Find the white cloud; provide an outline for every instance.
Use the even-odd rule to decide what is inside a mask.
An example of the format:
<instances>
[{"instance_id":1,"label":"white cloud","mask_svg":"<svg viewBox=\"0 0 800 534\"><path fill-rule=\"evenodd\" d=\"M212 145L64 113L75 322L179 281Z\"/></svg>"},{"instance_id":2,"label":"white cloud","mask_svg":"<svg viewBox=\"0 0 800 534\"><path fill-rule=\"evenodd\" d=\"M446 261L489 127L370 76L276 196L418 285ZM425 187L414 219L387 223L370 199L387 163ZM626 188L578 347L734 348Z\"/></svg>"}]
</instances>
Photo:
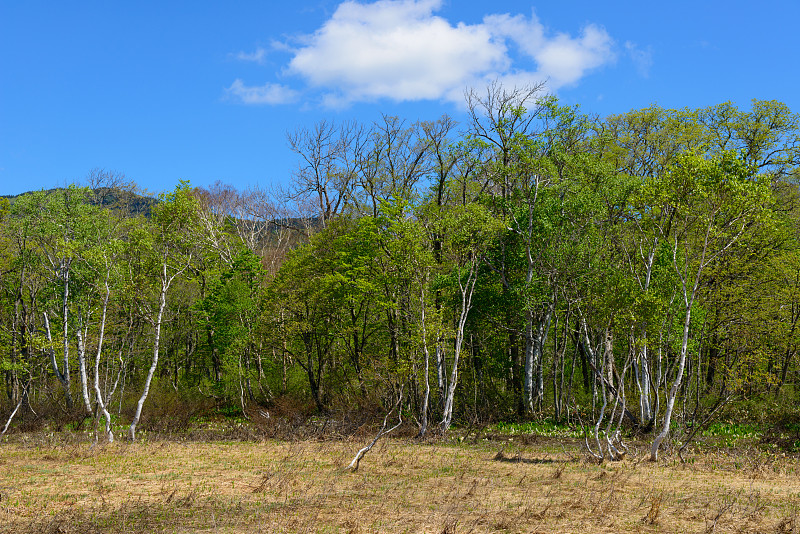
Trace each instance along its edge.
<instances>
[{"instance_id":1,"label":"white cloud","mask_svg":"<svg viewBox=\"0 0 800 534\"><path fill-rule=\"evenodd\" d=\"M523 52L532 57L540 50L545 43L545 28L532 11L530 19L522 15L496 14L484 17L483 25L489 30L496 39L509 39L517 45Z\"/></svg>"},{"instance_id":2,"label":"white cloud","mask_svg":"<svg viewBox=\"0 0 800 534\"><path fill-rule=\"evenodd\" d=\"M229 54L229 57L242 62L253 62L263 65L267 63L267 59L269 55L276 52L283 53L293 53L294 51L291 47L284 42L274 40L270 42L268 47L258 46L254 51L250 52L240 51L234 54Z\"/></svg>"},{"instance_id":3,"label":"white cloud","mask_svg":"<svg viewBox=\"0 0 800 534\"><path fill-rule=\"evenodd\" d=\"M246 86L240 79L236 79L231 86L225 89L225 93L227 97L245 104L283 104L292 102L297 100L298 93L289 87L278 84L274 84L268 83L261 86Z\"/></svg>"},{"instance_id":4,"label":"white cloud","mask_svg":"<svg viewBox=\"0 0 800 534\"><path fill-rule=\"evenodd\" d=\"M575 39L565 34L560 34L543 44L541 48L533 54L539 66L540 72L547 74L554 85L559 86L573 84L580 80L588 70L598 67L614 59L612 43L606 31L592 24L583 29L581 39Z\"/></svg>"},{"instance_id":5,"label":"white cloud","mask_svg":"<svg viewBox=\"0 0 800 534\"><path fill-rule=\"evenodd\" d=\"M478 24L453 23L435 14L442 4L442 0L380 0L370 3L347 0L340 4L331 17L314 33L301 38L284 73L302 78L310 88L322 91L322 102L326 105L340 107L352 102L385 98L400 101L428 99L462 101L465 87L485 86L487 81L497 80L507 85L528 85L547 80L549 90L576 83L591 70L614 61L613 41L604 29L594 25L587 25L577 38L563 33L551 35L535 15L491 14Z\"/></svg>"},{"instance_id":6,"label":"white cloud","mask_svg":"<svg viewBox=\"0 0 800 534\"><path fill-rule=\"evenodd\" d=\"M254 52L239 52L234 56L238 60L248 62L264 63L267 55L267 50L259 46Z\"/></svg>"},{"instance_id":7,"label":"white cloud","mask_svg":"<svg viewBox=\"0 0 800 534\"><path fill-rule=\"evenodd\" d=\"M638 72L642 77L647 78L649 75L649 71L653 63L652 54L652 50L649 46L647 49L641 49L634 43L630 41L626 41L625 47L631 60L632 60Z\"/></svg>"},{"instance_id":8,"label":"white cloud","mask_svg":"<svg viewBox=\"0 0 800 534\"><path fill-rule=\"evenodd\" d=\"M400 1L382 0L371 4L344 2L321 28L308 38L289 63L289 71L305 78L312 86L335 90L345 100L387 98L398 100L438 99L455 86L463 85L464 81L494 69L507 69L508 63L505 46L491 41L491 33L482 25L453 25L432 13L439 1Z\"/></svg>"}]
</instances>

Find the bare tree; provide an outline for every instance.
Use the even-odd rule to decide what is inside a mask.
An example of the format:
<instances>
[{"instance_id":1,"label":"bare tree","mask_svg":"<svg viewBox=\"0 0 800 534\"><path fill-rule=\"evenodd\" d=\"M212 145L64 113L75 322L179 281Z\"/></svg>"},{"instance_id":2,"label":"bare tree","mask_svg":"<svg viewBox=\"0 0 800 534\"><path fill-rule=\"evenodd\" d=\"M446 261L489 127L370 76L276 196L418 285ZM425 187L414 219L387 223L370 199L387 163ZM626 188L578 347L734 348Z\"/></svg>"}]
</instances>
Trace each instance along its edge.
<instances>
[{"instance_id":1,"label":"bare tree","mask_svg":"<svg viewBox=\"0 0 800 534\"><path fill-rule=\"evenodd\" d=\"M238 234L246 246L260 255L268 272L273 275L277 272L288 250L308 232L308 228L298 229L297 223L304 218L296 211L292 211L287 204L279 198L283 195L280 191L257 188L248 189L240 193L236 207L234 222Z\"/></svg>"},{"instance_id":2,"label":"bare tree","mask_svg":"<svg viewBox=\"0 0 800 534\"><path fill-rule=\"evenodd\" d=\"M364 142L363 128L355 122L347 122L337 127L333 122L321 121L312 128L301 128L286 136L291 150L300 156L301 162L295 173L291 192L292 198L313 197L315 201L315 210L320 225L324 228L332 218L346 210L352 204L356 169L359 164L361 149Z\"/></svg>"},{"instance_id":3,"label":"bare tree","mask_svg":"<svg viewBox=\"0 0 800 534\"><path fill-rule=\"evenodd\" d=\"M131 204L134 199L134 195L138 188L134 181L127 178L124 173L97 168L90 171L85 180L86 184L92 193L94 204L105 207L122 210L128 213L132 213Z\"/></svg>"},{"instance_id":4,"label":"bare tree","mask_svg":"<svg viewBox=\"0 0 800 534\"><path fill-rule=\"evenodd\" d=\"M374 217L378 215L381 203L385 200L395 198L412 199L416 197L418 182L429 172L432 143L432 139L443 142L443 130L430 127L424 128L420 122L407 127L404 121L394 116L383 115L381 119L374 124L368 135L369 142L360 159L358 180L366 205L362 211Z\"/></svg>"}]
</instances>

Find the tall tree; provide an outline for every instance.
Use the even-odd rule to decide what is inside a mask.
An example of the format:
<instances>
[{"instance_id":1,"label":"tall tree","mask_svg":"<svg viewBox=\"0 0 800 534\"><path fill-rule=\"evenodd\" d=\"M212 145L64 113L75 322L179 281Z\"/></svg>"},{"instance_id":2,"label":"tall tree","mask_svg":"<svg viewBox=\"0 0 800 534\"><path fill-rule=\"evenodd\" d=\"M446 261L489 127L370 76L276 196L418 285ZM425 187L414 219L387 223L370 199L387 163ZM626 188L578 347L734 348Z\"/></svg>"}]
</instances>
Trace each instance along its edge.
<instances>
[{"instance_id":1,"label":"tall tree","mask_svg":"<svg viewBox=\"0 0 800 534\"><path fill-rule=\"evenodd\" d=\"M138 301L144 316L153 329L152 355L148 372L129 429L130 441L135 440L137 426L158 364L164 314L168 303L168 292L174 281L188 269L195 253L198 214L197 205L188 184L184 182L175 188L172 192L161 195L158 203L153 210L152 220L132 233L129 246L135 248L130 252L140 263L137 271L132 271L134 278L131 282L142 297ZM154 300L147 299L152 294Z\"/></svg>"},{"instance_id":2,"label":"tall tree","mask_svg":"<svg viewBox=\"0 0 800 534\"><path fill-rule=\"evenodd\" d=\"M753 167L749 166L732 153L723 153L720 157L705 158L692 154L680 155L668 171L665 179L651 184L653 194L667 202L654 201L652 205L666 205L674 214L673 222L675 229L671 241L673 265L680 281L680 293L683 303L681 337L674 378L666 397L665 411L660 431L651 445L651 460L657 460L659 447L669 432L676 397L681 386L689 349L689 338L695 301L708 266L736 246L747 232L752 232L755 226L768 222L771 193L763 178L755 175Z\"/></svg>"}]
</instances>

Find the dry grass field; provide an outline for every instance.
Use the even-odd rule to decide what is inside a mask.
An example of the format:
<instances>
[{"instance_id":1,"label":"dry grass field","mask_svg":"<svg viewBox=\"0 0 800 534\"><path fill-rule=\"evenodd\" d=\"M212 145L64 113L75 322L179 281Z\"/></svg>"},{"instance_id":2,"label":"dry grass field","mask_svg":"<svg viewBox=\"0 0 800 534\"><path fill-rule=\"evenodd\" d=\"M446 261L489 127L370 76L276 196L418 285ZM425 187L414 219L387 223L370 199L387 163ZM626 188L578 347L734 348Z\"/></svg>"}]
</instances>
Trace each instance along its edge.
<instances>
[{"instance_id":1,"label":"dry grass field","mask_svg":"<svg viewBox=\"0 0 800 534\"><path fill-rule=\"evenodd\" d=\"M438 533L527 532L798 532L800 528L800 460L761 452L754 448L693 454L685 465L670 457L656 464L643 460L644 448L621 462L598 465L587 460L577 445L564 448L556 442L542 441L527 445L498 441L418 443L403 439L382 440L363 460L356 473L343 470L363 441L180 442L160 441L98 445L46 435L17 435L0 446L0 532L85 533L106 532L423 532Z\"/></svg>"}]
</instances>

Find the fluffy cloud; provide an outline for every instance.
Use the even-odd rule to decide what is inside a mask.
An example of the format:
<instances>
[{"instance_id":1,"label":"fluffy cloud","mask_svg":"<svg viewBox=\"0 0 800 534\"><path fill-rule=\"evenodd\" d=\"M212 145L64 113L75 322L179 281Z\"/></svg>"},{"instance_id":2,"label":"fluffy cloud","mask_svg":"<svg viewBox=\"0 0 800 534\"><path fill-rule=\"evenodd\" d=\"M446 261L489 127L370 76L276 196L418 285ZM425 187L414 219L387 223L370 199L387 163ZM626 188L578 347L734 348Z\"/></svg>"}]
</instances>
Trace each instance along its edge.
<instances>
[{"instance_id":1,"label":"fluffy cloud","mask_svg":"<svg viewBox=\"0 0 800 534\"><path fill-rule=\"evenodd\" d=\"M509 63L504 44L493 42L491 34L484 25L454 25L432 13L438 1L397 1L383 0L372 4L343 3L323 26L306 40L305 46L298 49L289 64L289 71L306 79L312 86L334 90L345 100L387 98L398 100L438 99L455 86L461 86L465 81L491 70L508 68Z\"/></svg>"},{"instance_id":2,"label":"fluffy cloud","mask_svg":"<svg viewBox=\"0 0 800 534\"><path fill-rule=\"evenodd\" d=\"M584 29L580 38L576 39L564 34L560 34L553 39L545 42L540 50L536 51L534 57L538 64L540 72L547 75L556 87L575 83L581 79L588 70L601 66L613 58L612 43L607 33L602 29L593 25L589 25Z\"/></svg>"},{"instance_id":3,"label":"fluffy cloud","mask_svg":"<svg viewBox=\"0 0 800 534\"><path fill-rule=\"evenodd\" d=\"M586 26L577 38L562 33L551 36L532 11L531 16L503 14L488 15L478 24L452 23L435 14L441 6L441 0L381 0L367 4L349 0L340 4L331 17L314 33L301 38L284 73L302 78L309 87L322 91L324 104L342 106L357 101L386 98L398 101L429 99L462 100L465 87L485 85L489 80L498 80L506 84L532 84L547 80L549 90L576 83L589 71L614 60L613 41L603 28L593 25ZM264 88L249 88L240 83L238 91L260 90Z\"/></svg>"}]
</instances>

